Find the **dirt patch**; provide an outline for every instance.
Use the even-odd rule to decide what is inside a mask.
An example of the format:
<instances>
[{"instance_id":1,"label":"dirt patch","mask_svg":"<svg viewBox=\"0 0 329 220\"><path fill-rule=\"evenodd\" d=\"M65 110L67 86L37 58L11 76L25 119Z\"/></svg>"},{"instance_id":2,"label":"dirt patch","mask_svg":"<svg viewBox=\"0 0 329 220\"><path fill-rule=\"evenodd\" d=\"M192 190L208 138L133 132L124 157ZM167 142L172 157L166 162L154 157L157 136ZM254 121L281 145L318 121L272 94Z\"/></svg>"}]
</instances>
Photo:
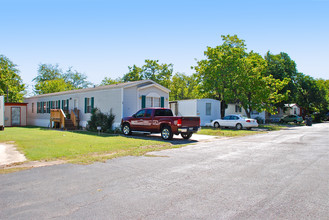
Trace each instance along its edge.
<instances>
[{"instance_id":1,"label":"dirt patch","mask_svg":"<svg viewBox=\"0 0 329 220\"><path fill-rule=\"evenodd\" d=\"M0 166L0 169L5 169L22 168L33 168L38 167L49 166L61 164L67 163L67 161L61 160L57 160L55 161L33 161L17 163L7 164L9 165L4 165Z\"/></svg>"},{"instance_id":2,"label":"dirt patch","mask_svg":"<svg viewBox=\"0 0 329 220\"><path fill-rule=\"evenodd\" d=\"M26 161L24 154L20 153L16 148L16 147L13 142L9 142L5 143L0 143L0 166L8 165L10 164L22 162Z\"/></svg>"}]
</instances>

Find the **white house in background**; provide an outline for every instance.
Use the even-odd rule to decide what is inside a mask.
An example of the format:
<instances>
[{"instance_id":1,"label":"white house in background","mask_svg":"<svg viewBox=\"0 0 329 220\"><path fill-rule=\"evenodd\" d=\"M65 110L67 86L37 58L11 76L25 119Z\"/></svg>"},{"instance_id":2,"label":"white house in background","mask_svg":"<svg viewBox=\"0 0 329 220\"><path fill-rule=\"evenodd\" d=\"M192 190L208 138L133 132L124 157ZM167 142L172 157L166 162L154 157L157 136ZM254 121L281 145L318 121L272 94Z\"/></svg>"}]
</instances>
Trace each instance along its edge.
<instances>
[{"instance_id":1,"label":"white house in background","mask_svg":"<svg viewBox=\"0 0 329 220\"><path fill-rule=\"evenodd\" d=\"M243 116L247 116L245 109L243 108L238 104L230 103L226 109L225 110L225 115L235 114L239 114ZM265 111L261 112L253 111L251 113L251 118L255 118L259 117L260 118L265 122L265 121L267 118L267 116Z\"/></svg>"},{"instance_id":2,"label":"white house in background","mask_svg":"<svg viewBox=\"0 0 329 220\"><path fill-rule=\"evenodd\" d=\"M297 104L293 103L294 104L286 104L284 105L286 109L285 114L288 115L296 115L300 116L302 112L301 113L301 109Z\"/></svg>"},{"instance_id":3,"label":"white house in background","mask_svg":"<svg viewBox=\"0 0 329 220\"><path fill-rule=\"evenodd\" d=\"M280 108L278 108L276 114L271 114L265 111L260 112L256 111L252 111L250 115L250 117L254 119L259 118L263 120L263 122L279 122L280 119L284 114L283 110ZM243 116L247 116L245 109L243 108L238 104L230 103L226 109L225 111L225 115L234 114L239 114Z\"/></svg>"},{"instance_id":4,"label":"white house in background","mask_svg":"<svg viewBox=\"0 0 329 220\"><path fill-rule=\"evenodd\" d=\"M189 100L169 101L169 105L173 112L175 116L199 116L201 121L201 126L205 126L207 123L211 123L212 120L219 119L220 117L220 101L212 99L193 99Z\"/></svg>"},{"instance_id":5,"label":"white house in background","mask_svg":"<svg viewBox=\"0 0 329 220\"><path fill-rule=\"evenodd\" d=\"M25 102L28 103L27 112L27 124L45 127L50 127L50 109L62 109L63 111L72 112L69 110L76 109L80 111L80 126L85 127L90 119L92 109L95 108L99 109L102 113L110 113L110 110L115 116L113 127L119 127L121 122L122 117L130 116L142 108L149 107L168 107L169 97L170 90L158 84L151 80L141 80L143 81L138 81L116 84L83 89L46 94L30 97L25 99Z\"/></svg>"}]
</instances>

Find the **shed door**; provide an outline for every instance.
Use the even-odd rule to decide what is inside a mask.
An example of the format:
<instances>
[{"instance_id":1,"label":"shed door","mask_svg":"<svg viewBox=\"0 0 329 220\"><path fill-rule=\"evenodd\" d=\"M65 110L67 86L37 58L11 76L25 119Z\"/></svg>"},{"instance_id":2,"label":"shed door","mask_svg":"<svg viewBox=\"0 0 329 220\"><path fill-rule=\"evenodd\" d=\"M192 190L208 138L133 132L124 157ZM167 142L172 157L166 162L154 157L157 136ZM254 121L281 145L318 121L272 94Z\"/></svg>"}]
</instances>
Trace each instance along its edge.
<instances>
[{"instance_id":1,"label":"shed door","mask_svg":"<svg viewBox=\"0 0 329 220\"><path fill-rule=\"evenodd\" d=\"M19 107L12 107L11 110L11 117L12 115L11 120L11 126L20 126L21 124L21 108Z\"/></svg>"}]
</instances>

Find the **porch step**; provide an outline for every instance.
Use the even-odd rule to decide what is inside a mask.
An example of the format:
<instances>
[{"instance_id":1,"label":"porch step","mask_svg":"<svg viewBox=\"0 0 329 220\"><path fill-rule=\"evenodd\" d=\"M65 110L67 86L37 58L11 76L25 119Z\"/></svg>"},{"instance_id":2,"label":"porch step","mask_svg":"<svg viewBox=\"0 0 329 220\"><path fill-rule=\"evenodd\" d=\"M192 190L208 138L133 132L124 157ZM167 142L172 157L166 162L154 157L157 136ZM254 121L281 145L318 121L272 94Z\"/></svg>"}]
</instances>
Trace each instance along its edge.
<instances>
[{"instance_id":1,"label":"porch step","mask_svg":"<svg viewBox=\"0 0 329 220\"><path fill-rule=\"evenodd\" d=\"M73 123L71 119L65 119L64 128L66 130L76 130L76 128Z\"/></svg>"}]
</instances>

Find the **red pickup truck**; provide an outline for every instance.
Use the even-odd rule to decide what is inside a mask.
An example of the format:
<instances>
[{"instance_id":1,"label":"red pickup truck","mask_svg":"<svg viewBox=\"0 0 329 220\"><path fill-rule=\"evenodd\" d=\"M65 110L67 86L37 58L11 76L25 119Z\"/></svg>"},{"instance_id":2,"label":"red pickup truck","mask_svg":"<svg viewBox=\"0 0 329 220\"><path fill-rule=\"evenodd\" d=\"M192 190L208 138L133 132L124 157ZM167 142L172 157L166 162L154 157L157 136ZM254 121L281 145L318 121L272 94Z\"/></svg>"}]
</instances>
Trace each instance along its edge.
<instances>
[{"instance_id":1,"label":"red pickup truck","mask_svg":"<svg viewBox=\"0 0 329 220\"><path fill-rule=\"evenodd\" d=\"M177 117L173 116L171 109L161 108L146 108L140 110L135 114L130 117L126 117L122 119L121 124L121 128L124 135L131 135L131 133L135 131L140 132L161 133L161 137L165 140L169 140L173 138L173 134L177 135L180 134L185 139L189 139L193 133L197 132L200 128L200 117Z\"/></svg>"}]
</instances>

